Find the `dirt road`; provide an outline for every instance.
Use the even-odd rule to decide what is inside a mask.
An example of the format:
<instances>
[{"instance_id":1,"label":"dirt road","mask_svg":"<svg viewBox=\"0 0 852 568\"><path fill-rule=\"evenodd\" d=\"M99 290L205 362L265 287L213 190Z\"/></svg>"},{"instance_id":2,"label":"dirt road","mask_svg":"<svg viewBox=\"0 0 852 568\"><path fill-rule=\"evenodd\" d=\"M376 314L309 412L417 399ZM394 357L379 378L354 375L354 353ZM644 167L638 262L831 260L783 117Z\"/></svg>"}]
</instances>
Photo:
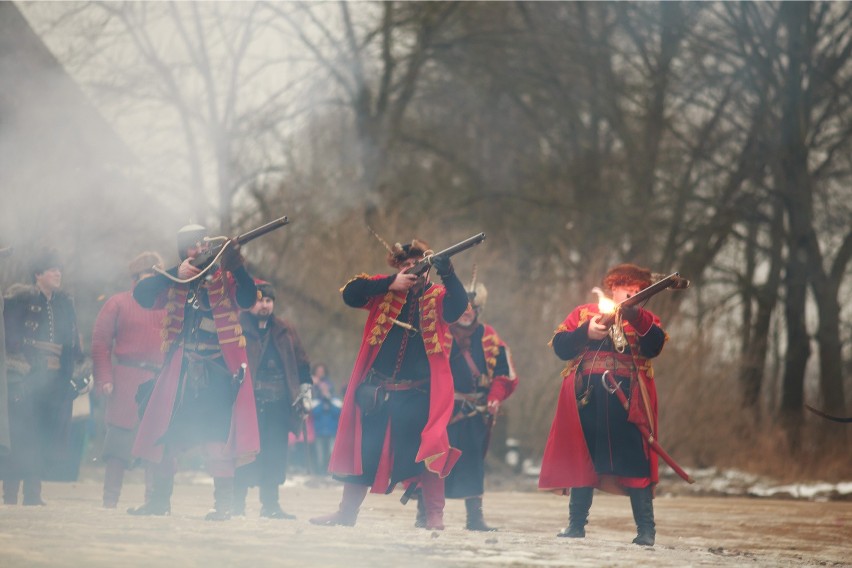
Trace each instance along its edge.
<instances>
[{"instance_id":1,"label":"dirt road","mask_svg":"<svg viewBox=\"0 0 852 568\"><path fill-rule=\"evenodd\" d=\"M403 507L395 496L368 496L356 527L314 527L307 522L308 517L336 510L341 488L335 482L295 480L282 490L283 508L299 516L297 521L259 519L255 491L249 494L248 516L221 523L203 521L212 499L212 487L204 483L185 481L176 485L171 517L143 518L127 516L124 508L141 502L143 488L137 476L131 474L117 511L100 509L101 486L96 479L73 484L46 483L43 491L47 507L0 506L0 565L5 567L58 566L112 567L117 566L323 566L347 568L397 566L673 566L852 566L852 503L696 497L661 497L656 500L658 543L651 549L629 544L635 533L627 498L596 494L586 540L555 538L555 534L567 521L567 498L531 492L496 491L485 495L486 520L501 530L495 533L473 533L464 530L464 503L450 500L445 513L446 531L432 532L413 528L414 504Z\"/></svg>"}]
</instances>

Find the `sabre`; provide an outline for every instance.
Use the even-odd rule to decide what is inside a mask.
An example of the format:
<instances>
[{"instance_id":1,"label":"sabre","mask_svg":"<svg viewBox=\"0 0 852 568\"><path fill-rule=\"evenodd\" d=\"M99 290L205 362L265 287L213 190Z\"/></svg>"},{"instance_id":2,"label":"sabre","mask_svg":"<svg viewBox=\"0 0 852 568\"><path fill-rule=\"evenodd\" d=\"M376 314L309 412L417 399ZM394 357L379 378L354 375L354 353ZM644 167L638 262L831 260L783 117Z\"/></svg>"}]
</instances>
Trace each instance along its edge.
<instances>
[{"instance_id":1,"label":"sabre","mask_svg":"<svg viewBox=\"0 0 852 568\"><path fill-rule=\"evenodd\" d=\"M690 475L677 464L674 460L659 444L647 426L643 424L634 423L641 433L651 448L684 480L691 484L695 481ZM603 376L610 386L607 391L615 394L627 412L629 408L629 404L624 393L609 371L605 371Z\"/></svg>"}]
</instances>

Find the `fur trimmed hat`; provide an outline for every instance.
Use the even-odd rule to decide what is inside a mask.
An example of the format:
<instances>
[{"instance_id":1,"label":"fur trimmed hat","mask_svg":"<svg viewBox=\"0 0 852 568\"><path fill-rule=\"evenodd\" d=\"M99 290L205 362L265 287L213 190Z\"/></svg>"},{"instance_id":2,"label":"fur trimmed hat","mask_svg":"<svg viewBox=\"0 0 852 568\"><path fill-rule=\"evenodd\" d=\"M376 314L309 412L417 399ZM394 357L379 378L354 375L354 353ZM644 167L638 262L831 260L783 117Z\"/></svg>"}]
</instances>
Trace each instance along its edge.
<instances>
[{"instance_id":1,"label":"fur trimmed hat","mask_svg":"<svg viewBox=\"0 0 852 568\"><path fill-rule=\"evenodd\" d=\"M389 250L387 261L390 266L394 268L398 268L406 261L413 258L418 259L432 252L427 242L414 238L411 242L403 245L399 243L395 243Z\"/></svg>"},{"instance_id":2,"label":"fur trimmed hat","mask_svg":"<svg viewBox=\"0 0 852 568\"><path fill-rule=\"evenodd\" d=\"M620 264L610 269L604 277L602 281L604 288L611 291L614 287L638 285L642 290L652 284L652 273L647 269L634 264L624 263L626 264Z\"/></svg>"},{"instance_id":3,"label":"fur trimmed hat","mask_svg":"<svg viewBox=\"0 0 852 568\"><path fill-rule=\"evenodd\" d=\"M158 253L151 251L147 251L141 253L132 260L128 265L129 273L134 280L138 280L139 276L147 272L152 272L153 266L162 269L164 264L162 258Z\"/></svg>"},{"instance_id":4,"label":"fur trimmed hat","mask_svg":"<svg viewBox=\"0 0 852 568\"><path fill-rule=\"evenodd\" d=\"M61 270L63 268L63 264L57 249L46 247L43 248L34 256L30 265L31 273L34 279L36 275L41 274L52 268L57 268Z\"/></svg>"},{"instance_id":5,"label":"fur trimmed hat","mask_svg":"<svg viewBox=\"0 0 852 568\"><path fill-rule=\"evenodd\" d=\"M275 301L275 290L271 283L256 278L255 282L258 292L258 299L262 298L267 297Z\"/></svg>"}]
</instances>

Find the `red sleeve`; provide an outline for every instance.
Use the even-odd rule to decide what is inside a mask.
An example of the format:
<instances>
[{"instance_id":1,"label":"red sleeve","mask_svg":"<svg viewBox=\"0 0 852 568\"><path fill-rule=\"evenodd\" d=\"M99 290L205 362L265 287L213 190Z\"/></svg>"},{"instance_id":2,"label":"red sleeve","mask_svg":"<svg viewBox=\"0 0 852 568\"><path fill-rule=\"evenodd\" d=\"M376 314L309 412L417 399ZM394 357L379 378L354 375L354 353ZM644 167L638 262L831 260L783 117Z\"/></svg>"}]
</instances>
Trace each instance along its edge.
<instances>
[{"instance_id":1,"label":"red sleeve","mask_svg":"<svg viewBox=\"0 0 852 568\"><path fill-rule=\"evenodd\" d=\"M512 394L517 386L518 382L518 378L512 379L506 376L497 376L493 378L487 398L489 402L494 400L502 402Z\"/></svg>"},{"instance_id":2,"label":"red sleeve","mask_svg":"<svg viewBox=\"0 0 852 568\"><path fill-rule=\"evenodd\" d=\"M112 296L104 305L98 315L94 325L91 346L91 355L93 363L93 372L96 387L101 388L105 385L113 382L113 374L111 357L116 329L120 310L117 296Z\"/></svg>"},{"instance_id":3,"label":"red sleeve","mask_svg":"<svg viewBox=\"0 0 852 568\"><path fill-rule=\"evenodd\" d=\"M636 315L628 320L630 323L640 336L646 335L655 322L655 316L650 312L640 307L638 310Z\"/></svg>"}]
</instances>

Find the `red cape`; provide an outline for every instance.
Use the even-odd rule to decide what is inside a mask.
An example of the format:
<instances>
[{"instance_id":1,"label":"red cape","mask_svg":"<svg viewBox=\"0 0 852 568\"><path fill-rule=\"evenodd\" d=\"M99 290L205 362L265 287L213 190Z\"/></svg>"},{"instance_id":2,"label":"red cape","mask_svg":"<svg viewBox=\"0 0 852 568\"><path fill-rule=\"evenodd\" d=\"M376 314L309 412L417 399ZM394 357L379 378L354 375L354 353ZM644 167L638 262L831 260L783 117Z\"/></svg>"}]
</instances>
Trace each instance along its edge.
<instances>
[{"instance_id":1,"label":"red cape","mask_svg":"<svg viewBox=\"0 0 852 568\"><path fill-rule=\"evenodd\" d=\"M645 443L645 453L650 463L650 478L621 478L597 475L584 436L579 417L574 386L575 372L582 359L582 353L568 363L562 374L563 378L555 414L545 447L539 481L539 489L566 494L571 487L595 487L612 493L624 493L624 487L642 487L658 483L658 455ZM639 355L637 331L628 323L624 321L624 328L639 377L646 387L653 424L652 429L657 435L657 399L652 367L649 360ZM573 331L599 313L597 304L585 304L574 309L555 332ZM632 389L628 421L648 423L648 419L640 403L642 396L635 381L631 381ZM645 309L655 324L659 325L659 319Z\"/></svg>"},{"instance_id":2,"label":"red cape","mask_svg":"<svg viewBox=\"0 0 852 568\"><path fill-rule=\"evenodd\" d=\"M208 285L208 291L223 357L229 371L236 374L242 365L246 364L245 377L236 397L231 418L230 431L224 450L226 456L235 459L238 466L251 462L259 451L259 435L251 374L247 366L245 343L239 323L239 314L235 297L236 288L230 274L223 275L220 269ZM168 429L176 397L183 356L182 343L171 349L182 331L185 300L189 285L176 284L169 288L167 295L154 306L166 304L167 316L164 321L164 350L170 350L170 355L157 379L144 415L140 422L133 449L133 455L152 462L161 462L165 446L159 442Z\"/></svg>"},{"instance_id":3,"label":"red cape","mask_svg":"<svg viewBox=\"0 0 852 568\"><path fill-rule=\"evenodd\" d=\"M421 443L416 456L416 462L423 462L428 470L446 478L461 454L459 450L450 447L446 429L452 414L454 390L447 349L442 340L448 332L448 324L441 318L445 287L433 283L420 299L420 321L431 372L429 417L421 435ZM385 295L372 298L363 308L369 310L360 350L346 390L333 450L328 469L332 473L340 475L363 475L361 456L361 411L355 401L355 392L374 362L384 340L392 325L388 318L396 318L405 303L407 293L389 292ZM389 436L386 436L381 458L371 491L375 493L385 493L389 490L393 459L389 445ZM375 279L387 278L386 274L369 277Z\"/></svg>"}]
</instances>

